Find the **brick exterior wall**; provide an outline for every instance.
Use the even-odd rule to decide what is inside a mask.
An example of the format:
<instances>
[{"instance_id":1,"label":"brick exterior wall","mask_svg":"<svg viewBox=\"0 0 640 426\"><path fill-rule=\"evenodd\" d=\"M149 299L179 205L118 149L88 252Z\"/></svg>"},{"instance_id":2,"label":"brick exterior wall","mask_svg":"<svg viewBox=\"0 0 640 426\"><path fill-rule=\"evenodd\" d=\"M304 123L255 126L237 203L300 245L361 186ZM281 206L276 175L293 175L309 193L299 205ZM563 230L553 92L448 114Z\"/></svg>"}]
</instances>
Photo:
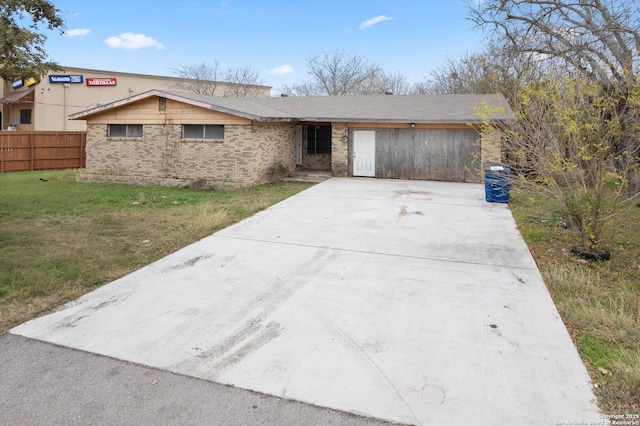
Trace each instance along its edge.
<instances>
[{"instance_id":1,"label":"brick exterior wall","mask_svg":"<svg viewBox=\"0 0 640 426\"><path fill-rule=\"evenodd\" d=\"M349 170L349 148L348 135L349 129L346 125L332 124L332 160L331 169L334 176L348 176Z\"/></svg>"},{"instance_id":2,"label":"brick exterior wall","mask_svg":"<svg viewBox=\"0 0 640 426\"><path fill-rule=\"evenodd\" d=\"M295 171L295 124L278 123L249 125L235 124L225 124L225 141L190 141L181 139L182 127L178 124L160 125L148 124L143 126L143 137L139 139L117 138L107 138L107 124L89 124L87 128L86 172L77 179L83 181L101 181L146 184L184 185L196 180L203 180L212 187L245 188L278 179ZM349 176L349 144L344 137L349 135L349 127L343 124L332 124L332 155L305 156L304 163L306 167L318 169L331 169L334 176ZM491 128L482 133L480 162L502 161L500 129Z\"/></svg>"},{"instance_id":3,"label":"brick exterior wall","mask_svg":"<svg viewBox=\"0 0 640 426\"><path fill-rule=\"evenodd\" d=\"M319 170L331 170L331 160L332 156L329 154L303 154L303 167L308 169Z\"/></svg>"},{"instance_id":4,"label":"brick exterior wall","mask_svg":"<svg viewBox=\"0 0 640 426\"><path fill-rule=\"evenodd\" d=\"M483 130L481 134L481 160L483 164L488 161L493 162L500 162L503 160L501 146L501 131L494 127L488 127Z\"/></svg>"},{"instance_id":5,"label":"brick exterior wall","mask_svg":"<svg viewBox=\"0 0 640 426\"><path fill-rule=\"evenodd\" d=\"M244 188L275 180L295 170L295 124L245 125L225 125L225 140L193 141L181 139L182 125L144 125L142 139L107 138L107 125L87 124L87 165L85 173L78 178L82 181L101 181L150 184L183 185L195 180L203 180L213 187Z\"/></svg>"}]
</instances>

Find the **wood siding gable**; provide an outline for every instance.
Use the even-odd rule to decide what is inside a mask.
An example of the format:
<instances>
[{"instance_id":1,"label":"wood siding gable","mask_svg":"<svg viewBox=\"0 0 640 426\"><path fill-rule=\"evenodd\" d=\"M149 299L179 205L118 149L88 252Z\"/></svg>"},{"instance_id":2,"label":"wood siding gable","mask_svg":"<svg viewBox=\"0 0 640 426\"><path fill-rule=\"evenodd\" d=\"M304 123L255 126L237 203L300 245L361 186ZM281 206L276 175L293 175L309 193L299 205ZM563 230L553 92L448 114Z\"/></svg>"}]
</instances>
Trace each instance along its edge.
<instances>
[{"instance_id":1,"label":"wood siding gable","mask_svg":"<svg viewBox=\"0 0 640 426\"><path fill-rule=\"evenodd\" d=\"M120 107L111 109L87 118L87 122L93 124L218 124L223 125L227 124L246 125L252 122L248 119L199 107L185 103L167 99L165 111L160 111L158 97L151 97Z\"/></svg>"}]
</instances>

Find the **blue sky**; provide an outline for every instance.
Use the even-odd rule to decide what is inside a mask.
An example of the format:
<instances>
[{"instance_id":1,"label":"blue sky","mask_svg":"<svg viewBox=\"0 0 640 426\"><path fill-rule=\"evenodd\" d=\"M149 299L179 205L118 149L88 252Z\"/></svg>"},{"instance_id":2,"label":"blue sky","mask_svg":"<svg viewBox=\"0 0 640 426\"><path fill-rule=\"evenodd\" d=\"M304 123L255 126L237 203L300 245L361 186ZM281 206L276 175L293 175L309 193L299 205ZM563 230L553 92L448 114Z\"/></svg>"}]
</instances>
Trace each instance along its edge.
<instances>
[{"instance_id":1,"label":"blue sky","mask_svg":"<svg viewBox=\"0 0 640 426\"><path fill-rule=\"evenodd\" d=\"M404 74L411 83L421 80L447 56L454 57L479 50L483 37L466 18L468 0L161 0L52 0L66 21L67 31L64 37L57 32L47 32L46 48L50 58L62 65L116 71L172 76L179 65L191 65L218 60L222 69L239 66L249 66L260 72L263 84L275 87L274 93L284 84L290 84L306 79L304 60L308 55L339 49L375 62L388 72Z\"/></svg>"}]
</instances>

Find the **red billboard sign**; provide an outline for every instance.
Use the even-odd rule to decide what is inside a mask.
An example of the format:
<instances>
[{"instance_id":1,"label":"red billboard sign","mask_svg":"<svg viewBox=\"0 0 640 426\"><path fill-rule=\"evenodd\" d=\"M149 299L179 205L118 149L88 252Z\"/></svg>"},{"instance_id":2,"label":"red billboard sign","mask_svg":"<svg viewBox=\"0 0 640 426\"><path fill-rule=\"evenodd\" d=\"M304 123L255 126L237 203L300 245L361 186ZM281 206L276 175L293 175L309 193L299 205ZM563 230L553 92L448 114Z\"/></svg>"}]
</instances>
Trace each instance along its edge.
<instances>
[{"instance_id":1,"label":"red billboard sign","mask_svg":"<svg viewBox=\"0 0 640 426\"><path fill-rule=\"evenodd\" d=\"M87 86L116 86L116 78L86 78L86 82Z\"/></svg>"}]
</instances>

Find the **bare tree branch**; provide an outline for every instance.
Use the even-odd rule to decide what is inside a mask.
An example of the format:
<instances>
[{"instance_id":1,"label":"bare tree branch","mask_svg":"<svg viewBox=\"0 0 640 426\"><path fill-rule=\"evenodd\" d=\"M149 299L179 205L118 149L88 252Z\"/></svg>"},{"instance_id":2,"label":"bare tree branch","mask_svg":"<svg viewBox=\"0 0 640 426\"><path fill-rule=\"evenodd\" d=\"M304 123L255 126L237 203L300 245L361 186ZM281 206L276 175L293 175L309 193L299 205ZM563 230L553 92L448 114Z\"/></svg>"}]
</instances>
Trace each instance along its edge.
<instances>
[{"instance_id":1,"label":"bare tree branch","mask_svg":"<svg viewBox=\"0 0 640 426\"><path fill-rule=\"evenodd\" d=\"M182 80L175 83L176 89L187 92L211 96L234 97L244 97L259 96L262 90L255 86L262 85L259 72L250 67L242 67L230 68L223 72L220 72L220 63L217 59L210 63L205 62L193 65L181 65L171 70Z\"/></svg>"},{"instance_id":2,"label":"bare tree branch","mask_svg":"<svg viewBox=\"0 0 640 426\"><path fill-rule=\"evenodd\" d=\"M635 141L633 113L630 107L630 94L638 83L640 75L640 2L625 0L483 0L470 8L470 19L493 36L510 43L514 51L530 59L564 65L567 70L578 73L589 81L600 85L601 89L615 99L618 110L614 117L621 126L621 134L609 140L618 156L617 164L621 166L627 161L631 161L637 166L640 162L637 153L631 149ZM636 167L628 168L629 193L640 192L640 176Z\"/></svg>"},{"instance_id":3,"label":"bare tree branch","mask_svg":"<svg viewBox=\"0 0 640 426\"><path fill-rule=\"evenodd\" d=\"M187 92L198 94L213 96L217 95L216 90L218 86L220 78L219 71L219 61L215 60L211 63L204 62L193 65L180 65L172 70L182 81L176 83L176 89Z\"/></svg>"},{"instance_id":4,"label":"bare tree branch","mask_svg":"<svg viewBox=\"0 0 640 426\"><path fill-rule=\"evenodd\" d=\"M259 72L253 68L249 67L237 67L235 68L229 68L224 74L224 82L231 84L224 87L225 88L223 96L228 97L248 97L257 96L261 92L256 86L261 85L262 81Z\"/></svg>"},{"instance_id":5,"label":"bare tree branch","mask_svg":"<svg viewBox=\"0 0 640 426\"><path fill-rule=\"evenodd\" d=\"M568 0L564 1L526 0L485 0L470 9L470 19L480 27L489 29L490 33L510 41L515 48L522 53L544 54L551 58L561 59L576 70L591 79L595 79L607 87L629 84L638 76L640 41L640 6L638 2L618 0Z\"/></svg>"},{"instance_id":6,"label":"bare tree branch","mask_svg":"<svg viewBox=\"0 0 640 426\"><path fill-rule=\"evenodd\" d=\"M337 96L382 93L389 91L396 93L409 93L409 88L405 78L402 74L388 74L374 63L366 61L364 57L356 55L351 55L340 49L309 56L305 60L309 80L282 87L281 92L299 96Z\"/></svg>"}]
</instances>

